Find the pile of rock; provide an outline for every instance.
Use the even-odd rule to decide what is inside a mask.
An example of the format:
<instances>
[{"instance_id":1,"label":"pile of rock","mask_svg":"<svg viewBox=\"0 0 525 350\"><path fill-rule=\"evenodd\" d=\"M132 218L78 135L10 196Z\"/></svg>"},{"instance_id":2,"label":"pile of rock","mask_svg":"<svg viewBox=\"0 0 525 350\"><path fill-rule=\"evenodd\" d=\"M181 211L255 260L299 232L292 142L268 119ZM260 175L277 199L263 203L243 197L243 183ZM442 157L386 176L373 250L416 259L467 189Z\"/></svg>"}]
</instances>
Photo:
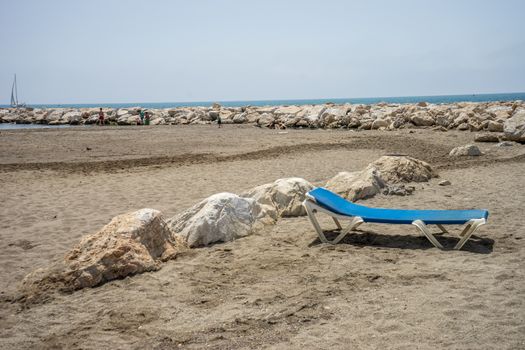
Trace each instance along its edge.
<instances>
[{"instance_id":1,"label":"pile of rock","mask_svg":"<svg viewBox=\"0 0 525 350\"><path fill-rule=\"evenodd\" d=\"M146 109L151 115L151 125L160 125L210 124L220 117L223 124L253 124L261 127L276 128L341 128L367 130L372 129L391 130L403 128L429 127L447 130L451 129L476 131L503 132L513 141L525 141L524 131L525 127L525 104L522 100L513 102L492 102L476 103L470 102L447 104L394 104L380 103L371 105L355 104L337 105L333 104L290 106L265 106L223 107L217 104L210 107L185 107L161 109ZM51 124L94 124L98 119L98 108L69 109L64 108L48 109L8 109L0 109L0 122ZM137 106L132 108L111 109L107 108L103 109L108 123L123 125L137 125L139 110L143 109Z\"/></svg>"},{"instance_id":2,"label":"pile of rock","mask_svg":"<svg viewBox=\"0 0 525 350\"><path fill-rule=\"evenodd\" d=\"M254 233L269 224L273 224L281 217L305 215L302 203L306 194L314 187L304 179L296 178L279 179L273 183L256 187L239 196L231 193L219 193L211 196L165 222L160 212L153 209L144 209L115 217L111 222L96 233L85 237L63 258L57 260L49 266L38 269L27 275L22 282L20 290L20 298L30 302L41 300L54 291L69 292L83 288L97 286L112 280L159 269L164 261L175 258L177 253L188 248L204 246L215 243L231 241Z\"/></svg>"},{"instance_id":3,"label":"pile of rock","mask_svg":"<svg viewBox=\"0 0 525 350\"><path fill-rule=\"evenodd\" d=\"M144 209L118 216L96 233L85 237L63 258L44 268L38 269L26 276L21 285L20 298L30 301L37 301L55 291L70 292L83 288L97 286L112 280L159 269L164 261L177 257L178 252L190 248L206 246L214 243L231 241L257 232L267 225L275 224L279 218L307 215L302 205L307 193L315 187L302 178L286 178L247 190L239 196L232 193L218 193L207 198L165 222L158 210ZM384 156L372 163L362 172L350 173L340 173L326 183L326 187L352 200L367 198L381 192L389 194L410 194L406 183L428 181L436 175L428 163L406 156Z\"/></svg>"},{"instance_id":4,"label":"pile of rock","mask_svg":"<svg viewBox=\"0 0 525 350\"><path fill-rule=\"evenodd\" d=\"M428 163L422 161L408 156L384 156L370 164L363 171L353 172L341 172L327 182L326 188L352 201L369 198L381 193L392 195L407 195L413 193L414 187L405 185L411 182L426 182L437 175Z\"/></svg>"}]
</instances>

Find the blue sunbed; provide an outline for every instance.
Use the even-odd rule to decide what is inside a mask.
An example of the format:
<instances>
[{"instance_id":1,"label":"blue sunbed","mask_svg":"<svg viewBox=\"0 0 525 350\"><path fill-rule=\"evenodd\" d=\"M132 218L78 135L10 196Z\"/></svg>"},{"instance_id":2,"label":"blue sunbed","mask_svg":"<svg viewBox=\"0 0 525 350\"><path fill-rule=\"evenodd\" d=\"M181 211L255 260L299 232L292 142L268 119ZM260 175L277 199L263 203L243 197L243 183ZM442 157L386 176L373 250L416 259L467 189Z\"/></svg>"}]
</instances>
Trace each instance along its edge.
<instances>
[{"instance_id":1,"label":"blue sunbed","mask_svg":"<svg viewBox=\"0 0 525 350\"><path fill-rule=\"evenodd\" d=\"M488 210L412 210L377 208L372 208L353 203L324 188L316 188L308 193L303 204L306 209L308 215L322 242L336 244L348 233L363 223L412 224L418 227L434 246L443 250L442 245L428 229L427 225L437 225L443 233L447 232L443 225L467 225L459 236L459 240L453 249L460 249L470 237L478 227L486 223L488 216ZM324 234L315 216L318 211L331 215L341 232L334 240L329 241ZM343 230L338 219L352 219L351 224L347 229Z\"/></svg>"}]
</instances>

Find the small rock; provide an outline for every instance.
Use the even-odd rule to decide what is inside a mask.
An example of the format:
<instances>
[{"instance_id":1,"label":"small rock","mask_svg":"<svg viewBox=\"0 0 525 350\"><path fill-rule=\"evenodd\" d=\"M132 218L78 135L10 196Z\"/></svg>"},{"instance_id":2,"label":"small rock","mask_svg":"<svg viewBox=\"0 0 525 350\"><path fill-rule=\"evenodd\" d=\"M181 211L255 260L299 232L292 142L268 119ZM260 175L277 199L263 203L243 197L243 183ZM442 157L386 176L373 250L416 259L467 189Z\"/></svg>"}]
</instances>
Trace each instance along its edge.
<instances>
[{"instance_id":1,"label":"small rock","mask_svg":"<svg viewBox=\"0 0 525 350\"><path fill-rule=\"evenodd\" d=\"M383 194L387 195L391 195L406 196L411 194L415 191L415 187L413 186L397 185L387 185L383 190Z\"/></svg>"},{"instance_id":2,"label":"small rock","mask_svg":"<svg viewBox=\"0 0 525 350\"><path fill-rule=\"evenodd\" d=\"M493 132L502 132L504 131L504 127L503 123L499 123L495 121L490 120L487 124L487 130Z\"/></svg>"},{"instance_id":3,"label":"small rock","mask_svg":"<svg viewBox=\"0 0 525 350\"><path fill-rule=\"evenodd\" d=\"M448 180L444 180L439 182L439 186L446 186L451 185L451 182Z\"/></svg>"},{"instance_id":4,"label":"small rock","mask_svg":"<svg viewBox=\"0 0 525 350\"><path fill-rule=\"evenodd\" d=\"M460 156L479 156L482 154L478 147L474 145L469 144L469 145L462 146L454 148L449 154L449 156L455 157Z\"/></svg>"},{"instance_id":5,"label":"small rock","mask_svg":"<svg viewBox=\"0 0 525 350\"><path fill-rule=\"evenodd\" d=\"M514 146L514 143L509 141L505 141L498 143L497 146L500 147L509 147Z\"/></svg>"},{"instance_id":6,"label":"small rock","mask_svg":"<svg viewBox=\"0 0 525 350\"><path fill-rule=\"evenodd\" d=\"M469 129L469 125L466 123L462 123L458 125L457 129L460 130L467 130Z\"/></svg>"},{"instance_id":7,"label":"small rock","mask_svg":"<svg viewBox=\"0 0 525 350\"><path fill-rule=\"evenodd\" d=\"M478 142L499 142L499 138L497 134L489 133L485 134L479 134L475 137L475 141Z\"/></svg>"}]
</instances>

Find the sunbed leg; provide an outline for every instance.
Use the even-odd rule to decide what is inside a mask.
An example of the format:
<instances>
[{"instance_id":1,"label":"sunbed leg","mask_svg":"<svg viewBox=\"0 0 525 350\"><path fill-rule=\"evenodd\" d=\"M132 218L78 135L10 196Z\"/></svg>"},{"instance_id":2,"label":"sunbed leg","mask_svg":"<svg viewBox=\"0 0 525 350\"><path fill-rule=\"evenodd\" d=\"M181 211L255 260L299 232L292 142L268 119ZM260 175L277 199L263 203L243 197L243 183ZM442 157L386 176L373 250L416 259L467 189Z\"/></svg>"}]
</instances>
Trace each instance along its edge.
<instances>
[{"instance_id":1,"label":"sunbed leg","mask_svg":"<svg viewBox=\"0 0 525 350\"><path fill-rule=\"evenodd\" d=\"M329 243L329 242L324 234L324 233L317 220L314 213L313 214L313 210L307 201L306 200L303 204L306 210L307 214L319 237L321 241L321 242L325 243Z\"/></svg>"},{"instance_id":2,"label":"sunbed leg","mask_svg":"<svg viewBox=\"0 0 525 350\"><path fill-rule=\"evenodd\" d=\"M420 220L416 220L411 223L420 229L420 230L428 239L434 246L440 249L444 249L444 248L429 230L424 222Z\"/></svg>"},{"instance_id":3,"label":"sunbed leg","mask_svg":"<svg viewBox=\"0 0 525 350\"><path fill-rule=\"evenodd\" d=\"M346 229L342 230L340 234L332 241L328 242L334 244L336 244L340 242L348 233L356 228L365 221L360 217L354 217L349 225Z\"/></svg>"},{"instance_id":4,"label":"sunbed leg","mask_svg":"<svg viewBox=\"0 0 525 350\"><path fill-rule=\"evenodd\" d=\"M333 217L332 218L333 220L339 230L342 230L342 227L340 223L337 218Z\"/></svg>"},{"instance_id":5,"label":"sunbed leg","mask_svg":"<svg viewBox=\"0 0 525 350\"><path fill-rule=\"evenodd\" d=\"M340 234L334 239L330 241L326 237L318 221L315 216L315 209L313 209L308 201L306 201L303 203L306 210L308 216L318 235L321 242L325 243L336 244L342 240L348 233L357 227L365 221L360 217L354 217L349 225L346 229L342 230ZM337 226L341 229L341 226L338 220L334 217L332 217Z\"/></svg>"},{"instance_id":6,"label":"sunbed leg","mask_svg":"<svg viewBox=\"0 0 525 350\"><path fill-rule=\"evenodd\" d=\"M441 233L448 233L448 231L443 225L439 224L437 224L438 227L441 231Z\"/></svg>"},{"instance_id":7,"label":"sunbed leg","mask_svg":"<svg viewBox=\"0 0 525 350\"><path fill-rule=\"evenodd\" d=\"M460 250L462 247L475 231L481 226L487 223L485 219L473 219L471 220L470 220L465 228L460 235L460 239L453 249L458 250Z\"/></svg>"}]
</instances>

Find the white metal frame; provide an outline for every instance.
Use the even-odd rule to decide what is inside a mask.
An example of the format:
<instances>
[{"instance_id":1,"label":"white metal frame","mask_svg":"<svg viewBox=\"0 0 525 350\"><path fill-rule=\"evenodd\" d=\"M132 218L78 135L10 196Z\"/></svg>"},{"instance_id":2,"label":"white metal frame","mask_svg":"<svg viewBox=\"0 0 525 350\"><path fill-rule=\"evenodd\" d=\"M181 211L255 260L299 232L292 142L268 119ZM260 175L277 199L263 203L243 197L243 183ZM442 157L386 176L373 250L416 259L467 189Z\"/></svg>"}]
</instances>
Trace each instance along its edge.
<instances>
[{"instance_id":1,"label":"white metal frame","mask_svg":"<svg viewBox=\"0 0 525 350\"><path fill-rule=\"evenodd\" d=\"M307 214L319 237L320 241L324 243L337 244L350 232L355 229L365 221L362 218L357 216L348 216L337 214L318 205L313 197L307 195L307 199L302 203L306 210ZM328 240L325 235L315 215L316 212L322 212L332 217L337 227L341 232L334 240ZM457 250L461 249L466 242L478 228L486 223L486 219L482 218L480 219L472 219L466 223L466 226L458 236L459 240L453 249ZM436 247L442 250L444 249L443 245L434 237L448 232L443 225L438 224L437 226L441 231L437 233L430 232L427 225L421 220L414 220L411 225L416 226L429 241ZM339 221L340 220L350 220L350 223L347 228L343 229Z\"/></svg>"}]
</instances>

